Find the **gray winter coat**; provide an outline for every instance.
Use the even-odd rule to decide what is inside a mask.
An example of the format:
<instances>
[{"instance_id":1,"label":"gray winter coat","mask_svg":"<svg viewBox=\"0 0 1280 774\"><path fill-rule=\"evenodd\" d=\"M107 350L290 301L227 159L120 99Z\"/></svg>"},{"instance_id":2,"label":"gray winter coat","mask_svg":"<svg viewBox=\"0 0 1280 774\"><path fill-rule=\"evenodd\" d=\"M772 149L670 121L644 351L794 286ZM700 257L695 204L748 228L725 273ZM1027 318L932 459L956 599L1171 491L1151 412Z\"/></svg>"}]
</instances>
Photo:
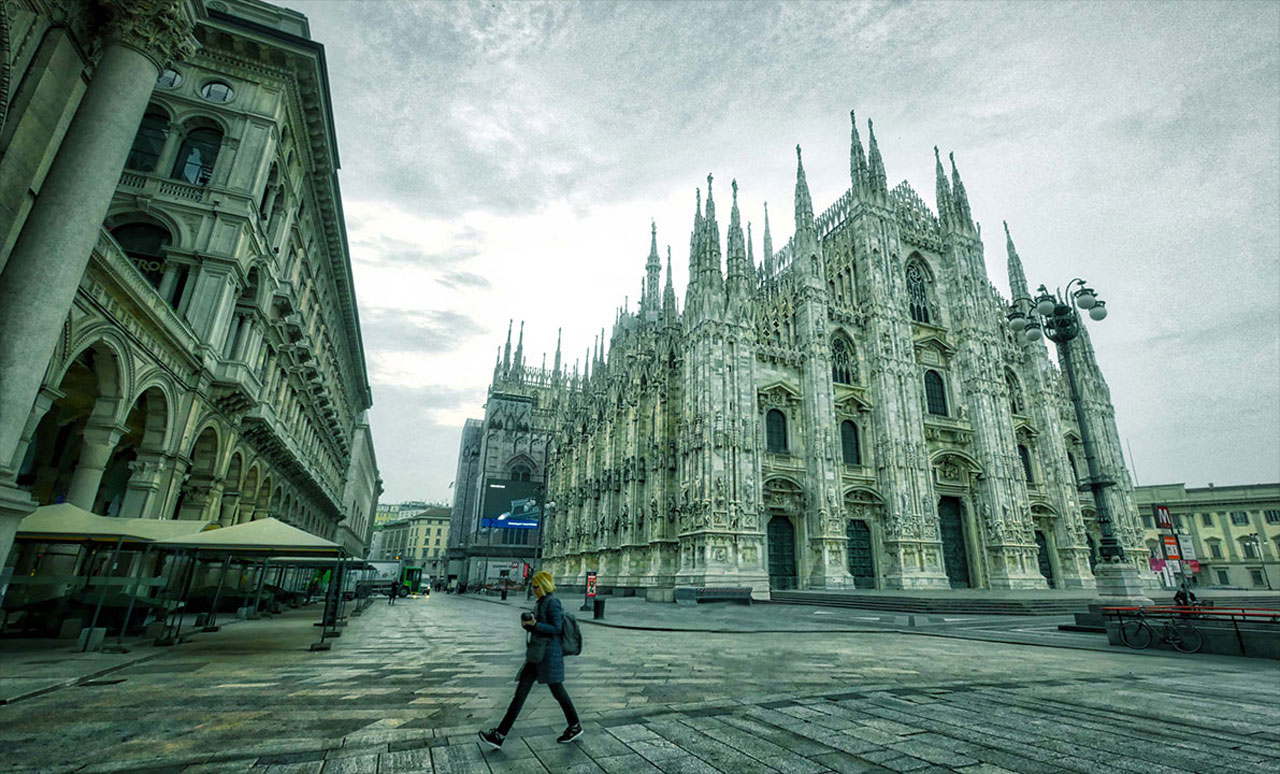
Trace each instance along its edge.
<instances>
[{"instance_id":1,"label":"gray winter coat","mask_svg":"<svg viewBox=\"0 0 1280 774\"><path fill-rule=\"evenodd\" d=\"M533 637L547 638L546 654L538 664L538 673L537 682L545 684L556 684L564 682L564 658L560 635L563 622L563 611L560 601L551 593L540 598L535 608L535 625L530 632Z\"/></svg>"}]
</instances>

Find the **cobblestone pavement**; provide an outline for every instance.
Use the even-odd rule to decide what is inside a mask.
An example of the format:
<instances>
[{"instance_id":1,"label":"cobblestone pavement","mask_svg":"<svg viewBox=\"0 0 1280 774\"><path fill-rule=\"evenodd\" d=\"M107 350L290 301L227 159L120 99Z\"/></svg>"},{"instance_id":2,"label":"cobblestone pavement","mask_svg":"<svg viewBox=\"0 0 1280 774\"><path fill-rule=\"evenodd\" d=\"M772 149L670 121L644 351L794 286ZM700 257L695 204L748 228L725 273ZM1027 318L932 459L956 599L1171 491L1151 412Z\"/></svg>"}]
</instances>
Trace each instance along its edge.
<instances>
[{"instance_id":1,"label":"cobblestone pavement","mask_svg":"<svg viewBox=\"0 0 1280 774\"><path fill-rule=\"evenodd\" d=\"M537 686L502 751L481 750L474 731L494 725L510 697L522 647L515 608L476 599L437 595L392 606L377 604L351 623L329 652L310 653L315 608L229 628L86 683L0 707L0 771L153 772L465 773L592 772L919 772L1274 772L1280 765L1280 677L1273 662L1214 656L1166 657L919 636L892 630L765 633L631 630L584 624L585 655L567 660L568 687L587 729L578 743L557 745L564 718L545 688ZM714 613L741 622L767 622L783 613L768 605ZM640 616L619 605L614 624Z\"/></svg>"}]
</instances>

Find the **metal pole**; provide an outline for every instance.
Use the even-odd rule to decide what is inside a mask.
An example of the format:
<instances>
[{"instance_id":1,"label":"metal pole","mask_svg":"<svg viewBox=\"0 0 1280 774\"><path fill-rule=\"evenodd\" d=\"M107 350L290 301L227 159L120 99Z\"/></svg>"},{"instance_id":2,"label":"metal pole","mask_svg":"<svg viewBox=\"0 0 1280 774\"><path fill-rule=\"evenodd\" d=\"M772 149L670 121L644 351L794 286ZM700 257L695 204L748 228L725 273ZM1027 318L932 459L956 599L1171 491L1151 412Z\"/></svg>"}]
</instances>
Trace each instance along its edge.
<instances>
[{"instance_id":1,"label":"metal pole","mask_svg":"<svg viewBox=\"0 0 1280 774\"><path fill-rule=\"evenodd\" d=\"M207 632L215 632L221 628L216 625L216 621L221 593L225 582L225 578L228 571L232 555L228 554L225 558L221 569L218 586L215 593L208 620L203 630Z\"/></svg>"},{"instance_id":2,"label":"metal pole","mask_svg":"<svg viewBox=\"0 0 1280 774\"><path fill-rule=\"evenodd\" d=\"M190 590L194 580L199 561L198 554L198 550L191 550L190 569L184 587L178 613L177 623L171 644L179 644L182 625Z\"/></svg>"},{"instance_id":3,"label":"metal pole","mask_svg":"<svg viewBox=\"0 0 1280 774\"><path fill-rule=\"evenodd\" d=\"M83 645L81 652L87 651L90 639L92 636L92 631L96 626L103 603L106 591L106 583L100 583L100 590L94 612L89 629L90 633L84 637ZM115 565L118 560L124 536L122 534L118 539L110 561L105 570L109 572Z\"/></svg>"},{"instance_id":4,"label":"metal pole","mask_svg":"<svg viewBox=\"0 0 1280 774\"><path fill-rule=\"evenodd\" d=\"M134 582L126 612L126 614L117 642L119 646L123 647L123 642L132 611L134 607L141 581L141 575L145 571L147 559L151 549L151 545L146 545L140 558L137 570L134 574Z\"/></svg>"},{"instance_id":5,"label":"metal pole","mask_svg":"<svg viewBox=\"0 0 1280 774\"><path fill-rule=\"evenodd\" d=\"M255 600L253 610L253 617L257 617L259 613L261 594L267 570L269 559L264 558L259 569L259 576L255 596Z\"/></svg>"},{"instance_id":6,"label":"metal pole","mask_svg":"<svg viewBox=\"0 0 1280 774\"><path fill-rule=\"evenodd\" d=\"M1124 558L1125 554L1115 536L1109 504L1103 490L1114 483L1103 478L1099 470L1093 439L1083 401L1079 391L1071 354L1070 342L1077 336L1073 327L1066 338L1054 339L1060 349L1084 449L1089 477L1088 485L1095 503L1102 540L1099 549L1100 557L1105 560L1115 557ZM1079 326L1078 318L1073 324Z\"/></svg>"}]
</instances>

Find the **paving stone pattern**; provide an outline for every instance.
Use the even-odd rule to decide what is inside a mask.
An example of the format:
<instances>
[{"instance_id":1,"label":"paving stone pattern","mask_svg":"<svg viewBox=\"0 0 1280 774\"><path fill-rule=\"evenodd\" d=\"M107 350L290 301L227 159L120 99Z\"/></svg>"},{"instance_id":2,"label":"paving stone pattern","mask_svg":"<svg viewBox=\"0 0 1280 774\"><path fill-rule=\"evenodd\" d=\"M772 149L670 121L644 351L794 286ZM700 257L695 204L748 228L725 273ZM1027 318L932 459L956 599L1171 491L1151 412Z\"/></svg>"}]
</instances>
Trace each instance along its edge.
<instances>
[{"instance_id":1,"label":"paving stone pattern","mask_svg":"<svg viewBox=\"0 0 1280 774\"><path fill-rule=\"evenodd\" d=\"M587 732L570 746L554 742L564 720L546 688L537 685L514 732L500 752L480 748L474 732L495 725L510 697L521 651L516 609L475 599L438 595L391 606L376 605L349 625L328 653L309 653L315 611L300 611L202 636L151 661L0 708L0 771L102 772L333 772L469 774L547 772L724 772L944 772L1272 772L1280 769L1280 705L1274 664L1226 657L1165 658L910 635L901 632L755 634L624 630L583 624L587 652L567 661L568 685ZM771 608L756 606L741 615L767 617Z\"/></svg>"}]
</instances>

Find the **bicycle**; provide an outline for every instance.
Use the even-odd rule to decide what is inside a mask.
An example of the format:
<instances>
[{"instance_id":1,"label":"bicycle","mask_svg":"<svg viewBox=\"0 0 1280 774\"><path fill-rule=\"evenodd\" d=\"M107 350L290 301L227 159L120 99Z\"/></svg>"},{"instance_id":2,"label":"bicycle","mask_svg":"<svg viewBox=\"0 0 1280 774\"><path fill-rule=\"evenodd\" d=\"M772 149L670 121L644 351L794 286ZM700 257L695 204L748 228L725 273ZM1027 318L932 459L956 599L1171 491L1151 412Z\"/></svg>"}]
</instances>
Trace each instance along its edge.
<instances>
[{"instance_id":1,"label":"bicycle","mask_svg":"<svg viewBox=\"0 0 1280 774\"><path fill-rule=\"evenodd\" d=\"M1144 649L1150 646L1157 638L1169 643L1174 649L1184 653L1197 653L1203 645L1203 634L1187 620L1173 618L1165 619L1158 625L1153 625L1146 617L1145 613L1139 612L1137 618L1122 621L1120 628L1121 640L1129 647L1135 649Z\"/></svg>"}]
</instances>

